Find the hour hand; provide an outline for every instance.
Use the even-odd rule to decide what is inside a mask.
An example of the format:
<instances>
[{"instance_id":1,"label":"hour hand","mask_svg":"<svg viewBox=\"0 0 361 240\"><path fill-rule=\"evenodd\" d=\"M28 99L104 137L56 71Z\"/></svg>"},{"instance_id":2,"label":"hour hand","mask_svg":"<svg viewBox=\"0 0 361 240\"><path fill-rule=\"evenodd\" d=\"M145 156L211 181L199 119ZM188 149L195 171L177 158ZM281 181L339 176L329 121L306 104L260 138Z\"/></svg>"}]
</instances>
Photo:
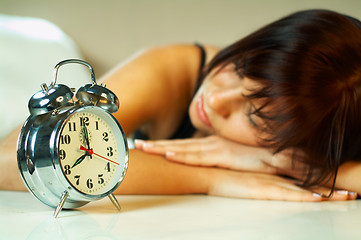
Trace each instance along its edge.
<instances>
[{"instance_id":1,"label":"hour hand","mask_svg":"<svg viewBox=\"0 0 361 240\"><path fill-rule=\"evenodd\" d=\"M76 160L76 161L71 168L72 168L81 163L85 158L88 154L89 153L86 153L84 154Z\"/></svg>"}]
</instances>

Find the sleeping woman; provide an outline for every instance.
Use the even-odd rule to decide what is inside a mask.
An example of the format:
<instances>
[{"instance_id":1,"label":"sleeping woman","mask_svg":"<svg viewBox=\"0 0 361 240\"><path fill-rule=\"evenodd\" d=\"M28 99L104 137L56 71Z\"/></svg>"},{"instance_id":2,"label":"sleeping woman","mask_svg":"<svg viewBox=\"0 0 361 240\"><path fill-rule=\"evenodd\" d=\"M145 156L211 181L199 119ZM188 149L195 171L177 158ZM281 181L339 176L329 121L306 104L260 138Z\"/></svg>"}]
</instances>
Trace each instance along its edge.
<instances>
[{"instance_id":1,"label":"sleeping woman","mask_svg":"<svg viewBox=\"0 0 361 240\"><path fill-rule=\"evenodd\" d=\"M189 45L185 44L152 48L138 53L129 60L121 64L101 79L119 98L121 105L115 115L127 134L134 136L136 149L130 151L129 167L126 178L115 193L120 194L186 194L195 193L238 198L300 201L353 200L361 193L361 181L357 181L361 173L361 22L355 18L326 10L308 10L295 13L267 25L224 49L200 44ZM25 190L16 166L16 140L19 133L19 128L0 143L0 189Z\"/></svg>"}]
</instances>

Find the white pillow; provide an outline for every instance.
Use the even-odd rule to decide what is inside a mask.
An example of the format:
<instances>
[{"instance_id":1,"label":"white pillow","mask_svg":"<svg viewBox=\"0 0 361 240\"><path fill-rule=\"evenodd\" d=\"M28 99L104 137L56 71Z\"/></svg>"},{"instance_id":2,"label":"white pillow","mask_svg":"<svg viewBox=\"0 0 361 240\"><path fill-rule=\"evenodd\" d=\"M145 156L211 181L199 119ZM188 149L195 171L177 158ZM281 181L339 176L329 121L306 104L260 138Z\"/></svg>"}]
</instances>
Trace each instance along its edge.
<instances>
[{"instance_id":1,"label":"white pillow","mask_svg":"<svg viewBox=\"0 0 361 240\"><path fill-rule=\"evenodd\" d=\"M21 125L29 115L28 107L28 102L31 96L40 89L42 83L49 85L52 81L54 67L58 62L66 59L75 58L82 59L81 55L73 40L55 25L45 20L34 18L0 15L0 93L0 140L8 134L15 128ZM90 82L90 77L89 70L85 67L78 64L70 64L59 67L59 71L57 83L63 83L71 87L77 88L82 85Z\"/></svg>"}]
</instances>

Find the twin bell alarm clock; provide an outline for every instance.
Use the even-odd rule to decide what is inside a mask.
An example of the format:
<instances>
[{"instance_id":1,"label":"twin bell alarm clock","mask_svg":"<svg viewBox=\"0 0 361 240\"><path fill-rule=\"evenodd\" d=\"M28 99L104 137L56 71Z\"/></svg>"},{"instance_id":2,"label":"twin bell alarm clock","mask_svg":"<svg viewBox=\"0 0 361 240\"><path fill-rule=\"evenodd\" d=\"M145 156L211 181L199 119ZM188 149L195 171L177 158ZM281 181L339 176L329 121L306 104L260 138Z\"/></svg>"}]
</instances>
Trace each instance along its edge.
<instances>
[{"instance_id":1,"label":"twin bell alarm clock","mask_svg":"<svg viewBox=\"0 0 361 240\"><path fill-rule=\"evenodd\" d=\"M76 59L69 59L58 63L54 69L53 81L48 87L45 83L41 85L41 89L32 96L28 104L30 115L24 124L18 139L17 152L18 166L23 180L27 188L35 197L48 206L55 208L54 217L57 217L62 208L70 209L82 206L92 201L108 196L119 211L120 206L113 194L125 176L128 165L128 149L126 137L119 123L111 114L119 109L119 101L115 94L103 85L97 85L95 78L94 71L91 65L84 61ZM61 66L72 63L84 65L90 70L92 83L84 85L77 90L74 97L75 90L65 85L56 83L58 70Z\"/></svg>"}]
</instances>

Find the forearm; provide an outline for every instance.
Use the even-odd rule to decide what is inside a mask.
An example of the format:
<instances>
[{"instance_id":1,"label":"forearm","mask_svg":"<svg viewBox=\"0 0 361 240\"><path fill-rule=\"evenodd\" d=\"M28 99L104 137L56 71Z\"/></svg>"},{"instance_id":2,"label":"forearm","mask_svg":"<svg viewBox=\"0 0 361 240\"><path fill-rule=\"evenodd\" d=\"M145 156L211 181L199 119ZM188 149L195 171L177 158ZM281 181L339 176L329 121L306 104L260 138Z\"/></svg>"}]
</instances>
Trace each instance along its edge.
<instances>
[{"instance_id":1,"label":"forearm","mask_svg":"<svg viewBox=\"0 0 361 240\"><path fill-rule=\"evenodd\" d=\"M279 177L274 175L258 173L235 171L211 167L199 167L176 163L168 161L159 155L150 155L136 150L130 152L130 158L129 169L124 181L116 191L115 194L190 194L197 193L217 196L237 198L260 199L286 200L291 201L322 201L321 197L314 194L310 191L301 188L297 186L290 180Z\"/></svg>"},{"instance_id":2,"label":"forearm","mask_svg":"<svg viewBox=\"0 0 361 240\"><path fill-rule=\"evenodd\" d=\"M165 160L162 156L149 154L136 150L130 150L129 167L125 179L115 193L118 194L184 194L199 193L204 194L208 192L208 181L212 169L208 168L196 167L175 163Z\"/></svg>"},{"instance_id":3,"label":"forearm","mask_svg":"<svg viewBox=\"0 0 361 240\"><path fill-rule=\"evenodd\" d=\"M12 132L9 136L3 139L0 143L0 190L18 190L25 191L26 188L21 178L17 163L17 153L16 148L17 138L20 131L20 127Z\"/></svg>"},{"instance_id":4,"label":"forearm","mask_svg":"<svg viewBox=\"0 0 361 240\"><path fill-rule=\"evenodd\" d=\"M353 192L357 192L360 196L361 194L361 163L359 162L349 161L351 162L347 162L340 166L338 172L336 181L336 185L335 185L337 189L345 189Z\"/></svg>"},{"instance_id":5,"label":"forearm","mask_svg":"<svg viewBox=\"0 0 361 240\"><path fill-rule=\"evenodd\" d=\"M135 150L130 150L129 168L124 181L116 191L116 194L177 194L200 193L207 193L207 179L206 174L207 168L195 167L170 162L165 160L162 156L148 154ZM0 144L0 190L14 190L25 191L26 188L22 180L17 166L16 145L17 138L20 128L13 132L4 140Z\"/></svg>"},{"instance_id":6,"label":"forearm","mask_svg":"<svg viewBox=\"0 0 361 240\"><path fill-rule=\"evenodd\" d=\"M292 201L322 201L321 197L313 194L313 192L306 190L294 185L293 181L273 175L258 173L235 171L211 167L200 167L187 165L168 161L159 155L152 155L139 151L135 150L130 152L130 158L129 169L124 181L116 191L115 194L191 194L195 193L236 198L261 199L287 200ZM339 197L335 199L345 200Z\"/></svg>"}]
</instances>

